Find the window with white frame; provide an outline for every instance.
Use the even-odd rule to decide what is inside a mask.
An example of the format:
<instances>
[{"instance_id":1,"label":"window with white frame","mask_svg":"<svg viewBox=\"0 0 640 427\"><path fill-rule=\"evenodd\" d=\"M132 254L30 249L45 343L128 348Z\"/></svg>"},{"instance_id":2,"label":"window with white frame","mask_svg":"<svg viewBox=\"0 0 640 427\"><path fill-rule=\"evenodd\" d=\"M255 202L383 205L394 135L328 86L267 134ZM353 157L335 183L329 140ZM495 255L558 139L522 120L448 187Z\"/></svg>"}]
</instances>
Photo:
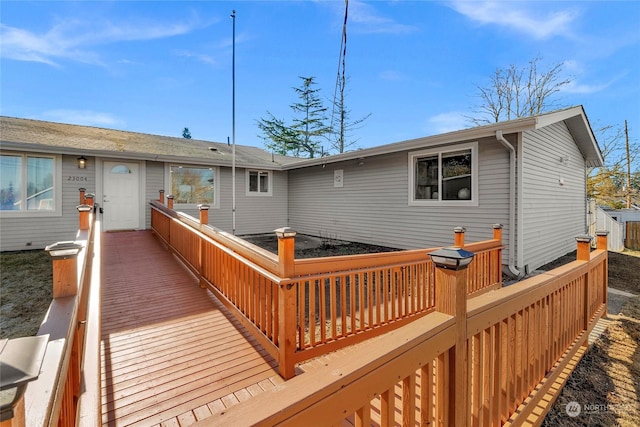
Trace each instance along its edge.
<instances>
[{"instance_id":1,"label":"window with white frame","mask_svg":"<svg viewBox=\"0 0 640 427\"><path fill-rule=\"evenodd\" d=\"M411 205L449 204L453 205L468 204L477 205L477 143L456 145L452 147L426 150L409 154L409 170L410 194L409 201Z\"/></svg>"},{"instance_id":2,"label":"window with white frame","mask_svg":"<svg viewBox=\"0 0 640 427\"><path fill-rule=\"evenodd\" d=\"M271 188L272 172L270 171L250 170L246 170L246 193L248 196L255 195L271 196L272 192Z\"/></svg>"},{"instance_id":3,"label":"window with white frame","mask_svg":"<svg viewBox=\"0 0 640 427\"><path fill-rule=\"evenodd\" d=\"M217 184L216 173L217 169L212 167L189 166L183 165L171 165L169 168L169 175L171 194L174 198L174 205L190 205L207 204L213 207L217 205Z\"/></svg>"},{"instance_id":4,"label":"window with white frame","mask_svg":"<svg viewBox=\"0 0 640 427\"><path fill-rule=\"evenodd\" d=\"M14 213L18 214L31 213L37 214L61 212L59 188L60 176L60 170L56 156L34 154L8 153L1 153L0 158L0 210L4 213Z\"/></svg>"}]
</instances>

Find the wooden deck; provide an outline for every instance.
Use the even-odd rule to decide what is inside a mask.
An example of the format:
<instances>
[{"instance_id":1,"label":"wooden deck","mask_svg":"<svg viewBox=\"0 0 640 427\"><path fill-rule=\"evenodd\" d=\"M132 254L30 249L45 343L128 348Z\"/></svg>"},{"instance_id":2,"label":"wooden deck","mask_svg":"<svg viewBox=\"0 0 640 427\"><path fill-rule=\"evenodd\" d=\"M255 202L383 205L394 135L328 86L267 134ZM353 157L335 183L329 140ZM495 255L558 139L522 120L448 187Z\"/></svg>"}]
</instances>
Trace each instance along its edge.
<instances>
[{"instance_id":1,"label":"wooden deck","mask_svg":"<svg viewBox=\"0 0 640 427\"><path fill-rule=\"evenodd\" d=\"M276 363L208 291L200 288L197 281L148 230L116 233L104 233L103 237L102 369L102 417L104 426L187 426L283 382L274 368Z\"/></svg>"}]
</instances>

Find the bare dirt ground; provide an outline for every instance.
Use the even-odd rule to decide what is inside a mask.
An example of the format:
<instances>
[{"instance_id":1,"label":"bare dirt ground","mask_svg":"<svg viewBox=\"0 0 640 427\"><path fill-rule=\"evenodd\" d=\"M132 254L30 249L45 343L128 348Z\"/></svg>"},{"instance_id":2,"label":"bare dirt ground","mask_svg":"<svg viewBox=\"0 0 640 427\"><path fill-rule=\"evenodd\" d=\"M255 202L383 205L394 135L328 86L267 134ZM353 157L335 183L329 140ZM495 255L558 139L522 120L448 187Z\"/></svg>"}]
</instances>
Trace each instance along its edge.
<instances>
[{"instance_id":1,"label":"bare dirt ground","mask_svg":"<svg viewBox=\"0 0 640 427\"><path fill-rule=\"evenodd\" d=\"M50 304L52 297L52 263L48 254L41 250L36 251L6 252L0 254L0 338L15 338L25 336L32 336L36 334Z\"/></svg>"}]
</instances>

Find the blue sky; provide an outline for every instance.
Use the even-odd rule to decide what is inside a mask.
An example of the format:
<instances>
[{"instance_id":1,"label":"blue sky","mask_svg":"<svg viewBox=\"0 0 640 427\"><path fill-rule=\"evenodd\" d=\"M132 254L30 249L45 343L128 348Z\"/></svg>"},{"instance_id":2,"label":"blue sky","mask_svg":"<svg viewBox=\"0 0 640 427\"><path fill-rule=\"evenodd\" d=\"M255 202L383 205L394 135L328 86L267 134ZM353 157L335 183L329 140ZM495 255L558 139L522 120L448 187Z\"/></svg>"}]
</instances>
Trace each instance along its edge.
<instances>
[{"instance_id":1,"label":"blue sky","mask_svg":"<svg viewBox=\"0 0 640 427\"><path fill-rule=\"evenodd\" d=\"M141 1L63 1L3 1L1 7L0 114L179 137L186 126L194 138L224 142L231 136L232 9L236 9L236 143L263 146L256 123L268 111L288 121L293 117L289 105L298 101L292 88L300 85L299 76L314 76L327 107L334 92L345 2L339 1ZM522 66L539 54L543 69L562 62L565 75L574 81L557 97L561 106L584 105L593 128L605 125L621 125L627 119L633 139L640 131L640 1L367 1L350 0L346 68L348 77L346 105L354 119L372 113L362 127L352 133L360 149L468 127L473 108L478 105L477 86L486 86L496 67Z\"/></svg>"}]
</instances>

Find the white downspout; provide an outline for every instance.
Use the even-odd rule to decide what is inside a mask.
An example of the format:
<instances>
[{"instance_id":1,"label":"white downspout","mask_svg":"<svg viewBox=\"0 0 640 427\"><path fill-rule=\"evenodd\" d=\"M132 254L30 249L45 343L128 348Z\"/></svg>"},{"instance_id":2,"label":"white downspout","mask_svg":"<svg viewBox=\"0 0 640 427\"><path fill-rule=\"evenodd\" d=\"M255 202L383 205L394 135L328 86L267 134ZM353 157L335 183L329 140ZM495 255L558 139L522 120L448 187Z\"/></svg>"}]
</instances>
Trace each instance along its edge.
<instances>
[{"instance_id":1,"label":"white downspout","mask_svg":"<svg viewBox=\"0 0 640 427\"><path fill-rule=\"evenodd\" d=\"M516 151L512 144L508 140L504 138L502 130L496 130L496 139L506 148L509 150L510 157L509 184L509 254L508 267L509 273L519 278L524 276L525 272L519 270L515 264L516 240L516 184Z\"/></svg>"}]
</instances>

